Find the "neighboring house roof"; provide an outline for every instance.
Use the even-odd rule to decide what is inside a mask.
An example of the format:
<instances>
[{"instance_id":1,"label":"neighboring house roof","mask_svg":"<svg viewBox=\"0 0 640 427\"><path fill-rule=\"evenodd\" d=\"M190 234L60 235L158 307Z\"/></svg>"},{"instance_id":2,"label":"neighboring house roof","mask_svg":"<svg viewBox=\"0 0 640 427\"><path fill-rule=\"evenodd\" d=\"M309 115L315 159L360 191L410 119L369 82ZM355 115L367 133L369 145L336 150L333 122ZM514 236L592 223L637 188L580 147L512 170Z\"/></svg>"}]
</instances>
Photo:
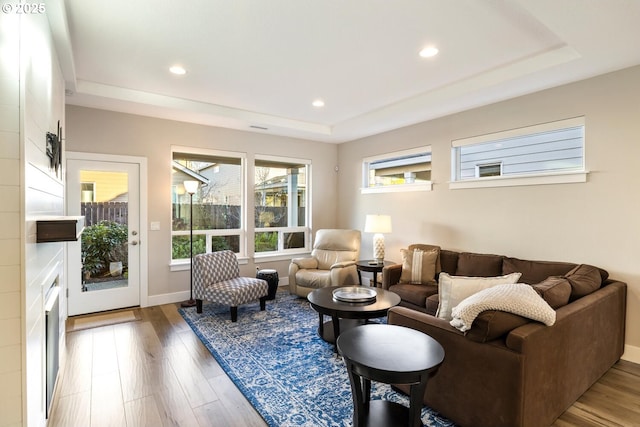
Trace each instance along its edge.
<instances>
[{"instance_id":1,"label":"neighboring house roof","mask_svg":"<svg viewBox=\"0 0 640 427\"><path fill-rule=\"evenodd\" d=\"M172 164L173 168L186 174L193 178L195 180L199 181L203 186L210 185L210 180L204 176L186 167L173 159Z\"/></svg>"}]
</instances>

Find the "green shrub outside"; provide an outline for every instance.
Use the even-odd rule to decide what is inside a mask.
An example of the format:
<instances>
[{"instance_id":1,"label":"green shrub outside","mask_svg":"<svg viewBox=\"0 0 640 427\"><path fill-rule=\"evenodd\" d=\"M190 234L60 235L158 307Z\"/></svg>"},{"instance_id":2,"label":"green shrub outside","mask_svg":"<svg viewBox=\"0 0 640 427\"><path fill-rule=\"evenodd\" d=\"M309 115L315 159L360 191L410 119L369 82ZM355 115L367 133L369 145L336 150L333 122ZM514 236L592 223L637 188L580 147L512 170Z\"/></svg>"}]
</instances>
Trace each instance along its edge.
<instances>
[{"instance_id":1,"label":"green shrub outside","mask_svg":"<svg viewBox=\"0 0 640 427\"><path fill-rule=\"evenodd\" d=\"M278 232L261 232L255 234L255 252L261 252L276 251L278 247Z\"/></svg>"},{"instance_id":2,"label":"green shrub outside","mask_svg":"<svg viewBox=\"0 0 640 427\"><path fill-rule=\"evenodd\" d=\"M189 236L174 236L172 240L172 259L186 259L190 258L190 240ZM205 236L200 235L198 236L193 236L193 254L194 256L198 254L205 253L206 247Z\"/></svg>"},{"instance_id":3,"label":"green shrub outside","mask_svg":"<svg viewBox=\"0 0 640 427\"><path fill-rule=\"evenodd\" d=\"M82 246L81 252L83 263L83 270L90 273L93 277L109 273L109 262L122 262L124 271L128 264L128 252L127 248L128 232L128 226L111 221L105 220L85 228L81 236Z\"/></svg>"}]
</instances>

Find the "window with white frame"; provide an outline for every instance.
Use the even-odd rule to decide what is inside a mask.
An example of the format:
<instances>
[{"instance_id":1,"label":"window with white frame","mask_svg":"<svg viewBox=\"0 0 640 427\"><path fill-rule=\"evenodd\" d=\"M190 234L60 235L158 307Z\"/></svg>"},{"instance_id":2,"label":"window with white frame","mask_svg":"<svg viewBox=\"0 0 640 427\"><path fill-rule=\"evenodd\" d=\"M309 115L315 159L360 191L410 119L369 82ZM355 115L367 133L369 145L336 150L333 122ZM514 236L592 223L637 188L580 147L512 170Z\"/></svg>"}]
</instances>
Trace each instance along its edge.
<instances>
[{"instance_id":1,"label":"window with white frame","mask_svg":"<svg viewBox=\"0 0 640 427\"><path fill-rule=\"evenodd\" d=\"M311 162L307 160L269 156L257 155L255 160L254 175L254 211L255 228L254 241L256 255L271 255L276 253L299 252L308 248L309 242L309 215L310 185L309 181Z\"/></svg>"},{"instance_id":2,"label":"window with white frame","mask_svg":"<svg viewBox=\"0 0 640 427\"><path fill-rule=\"evenodd\" d=\"M464 183L474 181L478 183L484 180L487 185L480 186L505 185L500 180L538 178L533 180L523 180L523 184L566 182L584 182L585 178L584 141L584 118L580 117L506 131L452 141L452 188L465 188ZM457 182L464 184L456 187Z\"/></svg>"},{"instance_id":3,"label":"window with white frame","mask_svg":"<svg viewBox=\"0 0 640 427\"><path fill-rule=\"evenodd\" d=\"M237 153L223 152L176 147L172 154L172 261L182 260L190 258L191 243L190 239L191 227L193 227L193 255L225 249L229 249L238 254L245 254L243 221L244 197L244 155ZM193 195L187 192L184 181L194 181L198 184L197 189Z\"/></svg>"},{"instance_id":4,"label":"window with white frame","mask_svg":"<svg viewBox=\"0 0 640 427\"><path fill-rule=\"evenodd\" d=\"M363 159L363 178L362 193L397 191L431 190L431 146L426 146L413 149L394 152Z\"/></svg>"}]
</instances>

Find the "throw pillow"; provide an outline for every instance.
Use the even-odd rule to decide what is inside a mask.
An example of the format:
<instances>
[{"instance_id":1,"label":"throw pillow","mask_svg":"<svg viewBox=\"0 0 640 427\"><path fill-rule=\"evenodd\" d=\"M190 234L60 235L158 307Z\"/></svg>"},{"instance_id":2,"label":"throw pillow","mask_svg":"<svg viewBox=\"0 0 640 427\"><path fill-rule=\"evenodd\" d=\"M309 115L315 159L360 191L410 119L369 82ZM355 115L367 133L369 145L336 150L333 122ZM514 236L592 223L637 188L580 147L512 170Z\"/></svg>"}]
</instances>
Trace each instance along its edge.
<instances>
[{"instance_id":1,"label":"throw pillow","mask_svg":"<svg viewBox=\"0 0 640 427\"><path fill-rule=\"evenodd\" d=\"M556 277L552 276L532 286L536 291L553 309L557 309L567 304L571 294L571 286L568 280L563 277Z\"/></svg>"},{"instance_id":2,"label":"throw pillow","mask_svg":"<svg viewBox=\"0 0 640 427\"><path fill-rule=\"evenodd\" d=\"M488 277L478 277L452 276L444 272L439 275L439 304L437 313L437 317L447 320L452 320L451 310L456 306L464 299L480 291L497 285L517 283L521 275L520 273L513 273L504 276Z\"/></svg>"},{"instance_id":3,"label":"throw pillow","mask_svg":"<svg viewBox=\"0 0 640 427\"><path fill-rule=\"evenodd\" d=\"M496 310L487 310L480 313L473 322L471 328L467 331L466 336L470 340L478 342L487 342L501 337L514 329L532 321L520 315L504 311Z\"/></svg>"},{"instance_id":4,"label":"throw pillow","mask_svg":"<svg viewBox=\"0 0 640 427\"><path fill-rule=\"evenodd\" d=\"M585 264L580 264L564 276L569 282L571 286L571 299L572 301L576 299L589 294L600 288L602 282L602 278L599 268Z\"/></svg>"},{"instance_id":5,"label":"throw pillow","mask_svg":"<svg viewBox=\"0 0 640 427\"><path fill-rule=\"evenodd\" d=\"M435 279L437 261L439 253L439 249L433 249L428 251L424 251L419 249L411 250L401 249L402 259L402 270L400 279L400 283L423 284L432 284Z\"/></svg>"}]
</instances>

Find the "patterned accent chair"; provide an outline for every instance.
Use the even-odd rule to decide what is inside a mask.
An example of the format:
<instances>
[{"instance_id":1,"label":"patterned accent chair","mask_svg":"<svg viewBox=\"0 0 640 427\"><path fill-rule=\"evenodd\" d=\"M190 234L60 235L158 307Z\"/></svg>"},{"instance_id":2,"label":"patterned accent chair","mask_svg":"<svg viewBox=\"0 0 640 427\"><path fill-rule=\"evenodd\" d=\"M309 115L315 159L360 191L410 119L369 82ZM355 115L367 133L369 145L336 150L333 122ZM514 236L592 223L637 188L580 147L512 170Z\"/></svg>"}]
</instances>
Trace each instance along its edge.
<instances>
[{"instance_id":1,"label":"patterned accent chair","mask_svg":"<svg viewBox=\"0 0 640 427\"><path fill-rule=\"evenodd\" d=\"M310 257L292 259L289 269L289 292L305 298L313 290L324 287L333 286L355 285L359 283L357 272L356 262L359 258L361 239L361 234L360 230L336 229L321 229L316 232L314 245Z\"/></svg>"},{"instance_id":2,"label":"patterned accent chair","mask_svg":"<svg viewBox=\"0 0 640 427\"><path fill-rule=\"evenodd\" d=\"M196 313L202 313L203 299L216 303L229 305L232 323L237 321L237 310L239 305L259 299L260 303L260 310L265 310L268 287L267 281L251 277L240 277L238 261L234 252L228 250L196 255L193 260L193 293L196 300Z\"/></svg>"}]
</instances>

